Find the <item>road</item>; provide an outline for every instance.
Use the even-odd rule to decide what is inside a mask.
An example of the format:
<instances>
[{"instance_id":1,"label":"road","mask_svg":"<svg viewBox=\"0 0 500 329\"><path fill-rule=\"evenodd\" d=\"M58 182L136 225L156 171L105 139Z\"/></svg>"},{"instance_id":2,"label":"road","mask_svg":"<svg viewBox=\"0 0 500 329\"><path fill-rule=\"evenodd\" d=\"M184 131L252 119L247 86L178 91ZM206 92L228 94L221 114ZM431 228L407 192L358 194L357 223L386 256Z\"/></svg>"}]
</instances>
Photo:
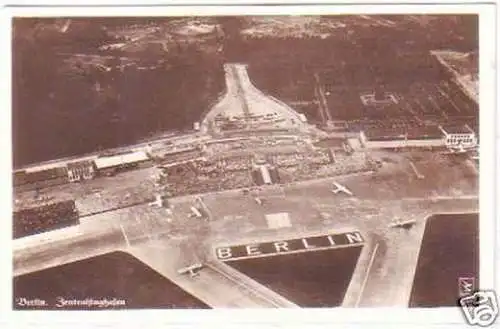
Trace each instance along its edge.
<instances>
[{"instance_id":1,"label":"road","mask_svg":"<svg viewBox=\"0 0 500 329\"><path fill-rule=\"evenodd\" d=\"M226 92L217 104L210 110L202 121L201 126L201 131L208 134L214 127L214 121L217 115L221 115L227 118L234 117L247 118L247 125L250 121L248 119L255 116L278 115L283 121L279 123L274 122L268 123L263 121L257 122L261 128L288 128L299 127L303 125L301 120L299 114L284 103L264 93L253 85L248 75L246 65L238 64L224 64L226 87Z\"/></svg>"},{"instance_id":2,"label":"road","mask_svg":"<svg viewBox=\"0 0 500 329\"><path fill-rule=\"evenodd\" d=\"M327 100L318 73L314 73L315 83L315 91L316 97L318 100L319 105L318 107L323 123L326 124L329 122L333 121L328 106Z\"/></svg>"},{"instance_id":3,"label":"road","mask_svg":"<svg viewBox=\"0 0 500 329\"><path fill-rule=\"evenodd\" d=\"M17 241L14 248L13 271L13 275L16 276L42 270L88 258L114 251L120 248L124 245L124 240L121 233L104 224L96 230L95 225L79 225L77 228L80 234L74 234L75 228L66 228L54 232L60 236L55 237L53 232L45 233L35 236L39 243L37 243L32 237L28 237L29 241ZM62 236L65 231L73 232L73 235Z\"/></svg>"}]
</instances>

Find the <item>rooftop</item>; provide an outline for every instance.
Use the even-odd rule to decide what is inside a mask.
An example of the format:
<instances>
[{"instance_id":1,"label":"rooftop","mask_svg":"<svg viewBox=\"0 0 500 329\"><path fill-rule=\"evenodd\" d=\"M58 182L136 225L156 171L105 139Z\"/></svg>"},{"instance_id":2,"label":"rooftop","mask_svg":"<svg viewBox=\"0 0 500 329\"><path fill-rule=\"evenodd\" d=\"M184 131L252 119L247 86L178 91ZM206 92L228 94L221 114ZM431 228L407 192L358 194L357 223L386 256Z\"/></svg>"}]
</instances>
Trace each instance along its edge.
<instances>
[{"instance_id":1,"label":"rooftop","mask_svg":"<svg viewBox=\"0 0 500 329\"><path fill-rule=\"evenodd\" d=\"M391 140L404 139L406 134L406 130L402 128L368 128L363 131L368 141L369 140L373 141L386 140Z\"/></svg>"},{"instance_id":2,"label":"rooftop","mask_svg":"<svg viewBox=\"0 0 500 329\"><path fill-rule=\"evenodd\" d=\"M444 125L441 127L446 133L451 134L467 134L474 133L474 132L471 128L466 125Z\"/></svg>"},{"instance_id":3,"label":"rooftop","mask_svg":"<svg viewBox=\"0 0 500 329\"><path fill-rule=\"evenodd\" d=\"M101 157L94 160L95 164L98 169L108 168L116 166L138 162L145 161L149 159L146 153L142 151L137 151L139 152L135 152L106 157Z\"/></svg>"},{"instance_id":4,"label":"rooftop","mask_svg":"<svg viewBox=\"0 0 500 329\"><path fill-rule=\"evenodd\" d=\"M407 130L408 135L408 139L418 139L443 138L443 134L439 127L435 126L424 126L426 127L411 128Z\"/></svg>"},{"instance_id":5,"label":"rooftop","mask_svg":"<svg viewBox=\"0 0 500 329\"><path fill-rule=\"evenodd\" d=\"M425 139L442 138L443 134L441 130L436 126L426 126L422 127L417 127L405 128L401 127L397 128L368 128L363 131L367 139L371 141L399 140L408 139Z\"/></svg>"}]
</instances>

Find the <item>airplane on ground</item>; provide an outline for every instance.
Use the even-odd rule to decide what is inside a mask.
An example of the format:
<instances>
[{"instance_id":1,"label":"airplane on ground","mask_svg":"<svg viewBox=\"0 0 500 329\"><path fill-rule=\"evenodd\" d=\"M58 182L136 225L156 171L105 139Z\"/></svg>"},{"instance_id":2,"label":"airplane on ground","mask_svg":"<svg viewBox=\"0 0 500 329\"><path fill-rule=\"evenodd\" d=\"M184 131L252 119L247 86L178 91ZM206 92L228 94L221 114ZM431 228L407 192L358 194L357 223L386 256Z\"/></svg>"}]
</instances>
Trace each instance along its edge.
<instances>
[{"instance_id":1,"label":"airplane on ground","mask_svg":"<svg viewBox=\"0 0 500 329\"><path fill-rule=\"evenodd\" d=\"M189 218L194 218L192 217L198 218L202 218L203 216L199 210L199 209L193 206L192 205L190 209L191 211L191 215L190 213Z\"/></svg>"},{"instance_id":2,"label":"airplane on ground","mask_svg":"<svg viewBox=\"0 0 500 329\"><path fill-rule=\"evenodd\" d=\"M255 197L254 199L257 204L259 205L263 205L264 201L264 200L258 197Z\"/></svg>"},{"instance_id":3,"label":"airplane on ground","mask_svg":"<svg viewBox=\"0 0 500 329\"><path fill-rule=\"evenodd\" d=\"M112 67L109 67L105 65L100 64L96 64L95 66L103 71L108 72L112 70Z\"/></svg>"},{"instance_id":4,"label":"airplane on ground","mask_svg":"<svg viewBox=\"0 0 500 329\"><path fill-rule=\"evenodd\" d=\"M406 230L408 230L412 228L417 223L415 219L405 220L397 219L397 220L393 222L388 226L391 228L402 228Z\"/></svg>"},{"instance_id":5,"label":"airplane on ground","mask_svg":"<svg viewBox=\"0 0 500 329\"><path fill-rule=\"evenodd\" d=\"M192 277L199 275L199 271L203 268L203 264L199 263L195 263L195 264L190 265L179 269L177 272L181 275L188 274Z\"/></svg>"},{"instance_id":6,"label":"airplane on ground","mask_svg":"<svg viewBox=\"0 0 500 329\"><path fill-rule=\"evenodd\" d=\"M155 198L155 201L149 203L149 206L159 208L163 207L163 201L161 197L162 196L157 195Z\"/></svg>"},{"instance_id":7,"label":"airplane on ground","mask_svg":"<svg viewBox=\"0 0 500 329\"><path fill-rule=\"evenodd\" d=\"M336 182L333 182L335 189L330 190L335 194L337 194L340 192L344 193L348 195L353 196L353 193L343 185Z\"/></svg>"},{"instance_id":8,"label":"airplane on ground","mask_svg":"<svg viewBox=\"0 0 500 329\"><path fill-rule=\"evenodd\" d=\"M444 154L464 154L477 150L477 146L469 147L465 147L461 144L457 145L459 146L452 146L448 147L448 151L443 153Z\"/></svg>"}]
</instances>

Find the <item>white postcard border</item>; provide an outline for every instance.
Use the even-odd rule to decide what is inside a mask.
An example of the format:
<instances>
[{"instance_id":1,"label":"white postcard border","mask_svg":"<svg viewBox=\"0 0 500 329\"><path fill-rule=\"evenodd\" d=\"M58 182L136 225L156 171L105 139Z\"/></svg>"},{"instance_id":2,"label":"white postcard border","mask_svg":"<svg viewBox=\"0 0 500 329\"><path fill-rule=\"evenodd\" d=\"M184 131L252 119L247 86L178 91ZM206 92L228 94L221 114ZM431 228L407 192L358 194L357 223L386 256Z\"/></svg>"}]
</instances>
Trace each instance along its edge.
<instances>
[{"instance_id":1,"label":"white postcard border","mask_svg":"<svg viewBox=\"0 0 500 329\"><path fill-rule=\"evenodd\" d=\"M495 23L496 7L488 4L468 5L449 4L445 5L326 6L305 6L265 7L253 6L229 7L199 6L158 8L154 7L103 7L65 8L60 7L48 8L9 8L3 10L1 32L3 46L1 54L4 63L10 66L10 27L9 18L13 16L111 16L132 15L137 16L188 15L238 15L303 14L392 13L474 13L480 14L480 102L481 106L480 121L481 128L480 201L481 214L480 227L480 251L481 255L480 278L482 288L495 288L495 265L498 257L495 253L496 214L495 203L497 201L493 177L497 177L495 167L497 163L495 158L496 140L495 125L499 118L496 114L496 82ZM6 319L12 324L31 323L51 323L55 324L86 323L110 323L125 322L135 328L151 323L166 324L184 323L209 325L214 324L240 323L269 324L302 323L401 324L429 324L434 323L463 324L464 319L457 308L425 309L382 308L364 309L313 309L291 310L218 310L201 311L181 310L165 310L78 312L11 311L12 305L12 289L11 226L10 222L12 193L11 165L12 161L11 148L10 79L3 79L1 91L4 108L0 115L1 132L6 135L0 141L4 153L1 161L2 215L0 238L3 243L3 251L0 255L1 276L0 297L0 323Z\"/></svg>"}]
</instances>

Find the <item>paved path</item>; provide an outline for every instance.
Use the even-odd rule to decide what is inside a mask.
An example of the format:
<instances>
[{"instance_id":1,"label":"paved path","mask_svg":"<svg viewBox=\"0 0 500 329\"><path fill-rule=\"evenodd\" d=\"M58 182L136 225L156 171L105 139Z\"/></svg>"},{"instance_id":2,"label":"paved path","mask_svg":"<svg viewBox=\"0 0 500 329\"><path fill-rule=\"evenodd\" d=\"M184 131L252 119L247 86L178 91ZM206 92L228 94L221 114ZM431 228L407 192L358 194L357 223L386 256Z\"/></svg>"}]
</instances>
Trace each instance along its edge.
<instances>
[{"instance_id":1,"label":"paved path","mask_svg":"<svg viewBox=\"0 0 500 329\"><path fill-rule=\"evenodd\" d=\"M227 118L233 117L238 117L246 120L247 129L256 124L263 128L294 128L304 126L298 113L291 108L286 104L264 93L253 85L248 75L246 64L224 64L226 87L226 93L220 100L207 114L203 119L201 126L201 131L207 133L214 127L214 121L217 115L221 115ZM275 122L267 122L262 119L257 123L250 124L250 118L260 116L263 118L268 115L272 116L275 115L283 120L279 123Z\"/></svg>"}]
</instances>

